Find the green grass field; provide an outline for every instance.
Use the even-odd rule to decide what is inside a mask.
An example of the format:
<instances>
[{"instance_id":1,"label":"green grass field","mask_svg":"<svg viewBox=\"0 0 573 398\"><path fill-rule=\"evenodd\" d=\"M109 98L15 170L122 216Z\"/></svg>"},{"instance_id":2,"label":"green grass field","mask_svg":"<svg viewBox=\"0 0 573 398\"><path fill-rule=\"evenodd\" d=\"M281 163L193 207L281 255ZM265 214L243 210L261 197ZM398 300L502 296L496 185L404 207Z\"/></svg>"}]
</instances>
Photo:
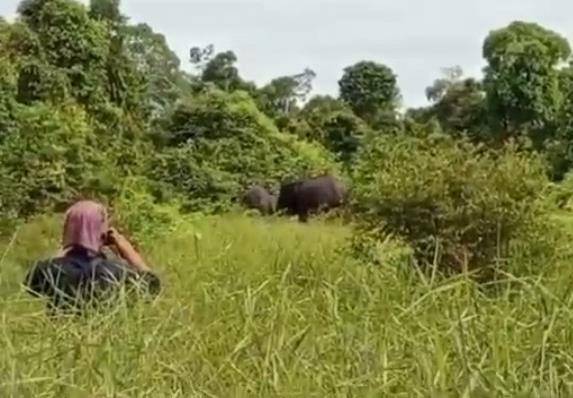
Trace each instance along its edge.
<instances>
[{"instance_id":1,"label":"green grass field","mask_svg":"<svg viewBox=\"0 0 573 398\"><path fill-rule=\"evenodd\" d=\"M48 319L41 303L30 298L19 285L31 260L51 255L57 246L60 228L58 220L46 216L20 229L15 236L0 243L0 397L424 397L573 397L573 275L566 252L556 264L530 264L539 271L526 278L512 278L483 289L464 276L448 279L428 277L395 260L377 267L362 263L342 250L351 234L349 227L318 221L303 225L283 220L248 218L239 214L185 221L168 236L144 248L164 282L164 293L154 302L119 307L114 313L79 319ZM396 246L387 244L388 256Z\"/></svg>"}]
</instances>

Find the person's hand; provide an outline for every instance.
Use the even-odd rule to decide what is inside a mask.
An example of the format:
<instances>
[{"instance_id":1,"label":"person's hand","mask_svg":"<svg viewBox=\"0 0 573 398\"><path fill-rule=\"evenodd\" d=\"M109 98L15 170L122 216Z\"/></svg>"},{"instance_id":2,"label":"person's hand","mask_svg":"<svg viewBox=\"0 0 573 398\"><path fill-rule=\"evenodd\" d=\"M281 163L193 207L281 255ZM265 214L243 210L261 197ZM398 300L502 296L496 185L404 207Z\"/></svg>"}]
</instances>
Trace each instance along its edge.
<instances>
[{"instance_id":1,"label":"person's hand","mask_svg":"<svg viewBox=\"0 0 573 398\"><path fill-rule=\"evenodd\" d=\"M107 233L107 239L109 243L115 246L119 252L120 256L124 258L128 263L136 269L140 271L149 271L149 268L146 264L142 257L132 245L126 237L125 237L114 228L110 228Z\"/></svg>"},{"instance_id":2,"label":"person's hand","mask_svg":"<svg viewBox=\"0 0 573 398\"><path fill-rule=\"evenodd\" d=\"M108 229L107 235L107 243L111 245L116 245L119 250L123 251L130 248L131 246L130 242L116 229L112 227Z\"/></svg>"}]
</instances>

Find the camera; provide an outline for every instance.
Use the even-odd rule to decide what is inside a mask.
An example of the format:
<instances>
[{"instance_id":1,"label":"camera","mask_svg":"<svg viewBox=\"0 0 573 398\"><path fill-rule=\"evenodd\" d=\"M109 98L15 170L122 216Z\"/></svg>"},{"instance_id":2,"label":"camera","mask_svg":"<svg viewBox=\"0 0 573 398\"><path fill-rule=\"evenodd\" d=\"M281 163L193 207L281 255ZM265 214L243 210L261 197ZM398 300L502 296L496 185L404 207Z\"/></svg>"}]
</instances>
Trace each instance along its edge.
<instances>
[{"instance_id":1,"label":"camera","mask_svg":"<svg viewBox=\"0 0 573 398\"><path fill-rule=\"evenodd\" d=\"M115 239L113 237L113 232L110 230L107 231L107 232L103 234L103 241L104 245L109 246L114 244L115 243Z\"/></svg>"}]
</instances>

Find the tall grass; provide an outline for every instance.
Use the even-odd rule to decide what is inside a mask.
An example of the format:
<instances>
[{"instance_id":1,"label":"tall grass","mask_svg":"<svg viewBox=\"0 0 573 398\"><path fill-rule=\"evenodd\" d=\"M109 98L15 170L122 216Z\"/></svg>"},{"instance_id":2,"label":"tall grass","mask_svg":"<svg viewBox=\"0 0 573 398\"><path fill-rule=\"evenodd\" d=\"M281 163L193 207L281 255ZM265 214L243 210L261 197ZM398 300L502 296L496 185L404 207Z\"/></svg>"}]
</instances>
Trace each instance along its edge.
<instances>
[{"instance_id":1,"label":"tall grass","mask_svg":"<svg viewBox=\"0 0 573 398\"><path fill-rule=\"evenodd\" d=\"M45 217L22 228L15 238L0 245L0 397L11 397L489 397L546 397L573 396L573 272L565 264L548 273L546 264L540 264L539 275L498 283L495 289L481 288L464 276L446 280L428 278L405 266L369 266L341 251L350 234L349 228L320 222L302 225L286 221L255 219L231 215L184 222L176 231L156 242L147 242L146 253L164 280L164 292L154 303L139 303L131 308L120 306L112 313L77 319L48 319L40 301L30 299L19 287L28 261L52 254L59 231L58 219Z\"/></svg>"}]
</instances>

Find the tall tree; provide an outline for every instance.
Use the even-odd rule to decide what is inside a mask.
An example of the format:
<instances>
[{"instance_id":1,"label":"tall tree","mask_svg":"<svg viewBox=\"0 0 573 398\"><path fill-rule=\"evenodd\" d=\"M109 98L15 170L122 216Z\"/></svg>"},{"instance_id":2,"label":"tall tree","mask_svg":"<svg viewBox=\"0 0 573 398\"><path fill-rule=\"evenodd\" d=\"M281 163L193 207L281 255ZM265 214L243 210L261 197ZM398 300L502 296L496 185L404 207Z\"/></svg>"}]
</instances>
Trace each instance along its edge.
<instances>
[{"instance_id":1,"label":"tall tree","mask_svg":"<svg viewBox=\"0 0 573 398\"><path fill-rule=\"evenodd\" d=\"M217 86L225 91L233 91L237 89L241 86L242 81L239 75L238 69L236 66L237 58L234 52L230 51L226 51L217 54L211 59L206 64L202 74L202 81L213 83Z\"/></svg>"},{"instance_id":2,"label":"tall tree","mask_svg":"<svg viewBox=\"0 0 573 398\"><path fill-rule=\"evenodd\" d=\"M490 117L503 137L528 132L535 143L542 144L555 130L555 125L563 103L563 97L559 85L559 73L556 67L571 55L570 44L561 36L534 23L514 22L507 27L491 32L485 41L483 48L483 55L488 64L485 70L485 86Z\"/></svg>"},{"instance_id":3,"label":"tall tree","mask_svg":"<svg viewBox=\"0 0 573 398\"><path fill-rule=\"evenodd\" d=\"M189 59L191 64L195 66L202 73L206 65L212 58L215 51L213 44L210 44L205 47L200 47L196 46L191 48L189 54L190 58Z\"/></svg>"},{"instance_id":4,"label":"tall tree","mask_svg":"<svg viewBox=\"0 0 573 398\"><path fill-rule=\"evenodd\" d=\"M342 77L339 82L340 94L341 99L350 105L354 112L360 117L371 124L375 123L379 116L388 113L393 113L399 100L399 92L396 76L390 68L382 64L369 61L364 61L346 68Z\"/></svg>"},{"instance_id":5,"label":"tall tree","mask_svg":"<svg viewBox=\"0 0 573 398\"><path fill-rule=\"evenodd\" d=\"M551 166L552 178L555 180L561 180L565 175L573 166L573 62L569 66L560 70L560 88L563 95L563 103L559 118L559 126L554 137L546 144L546 156Z\"/></svg>"},{"instance_id":6,"label":"tall tree","mask_svg":"<svg viewBox=\"0 0 573 398\"><path fill-rule=\"evenodd\" d=\"M487 122L485 95L482 83L472 78L463 78L463 70L457 66L443 69L443 77L435 80L432 86L426 88L426 97L433 103L428 107L419 109L409 110L408 115L418 122L426 123L433 119L438 121L443 131L452 134L465 134L475 139L484 139L485 126Z\"/></svg>"},{"instance_id":7,"label":"tall tree","mask_svg":"<svg viewBox=\"0 0 573 398\"><path fill-rule=\"evenodd\" d=\"M272 80L269 84L260 89L257 95L259 106L267 115L274 117L281 115L287 115L297 108L298 103L304 101L312 89L312 82L316 76L315 72L307 68L301 73L289 76L280 77Z\"/></svg>"},{"instance_id":8,"label":"tall tree","mask_svg":"<svg viewBox=\"0 0 573 398\"><path fill-rule=\"evenodd\" d=\"M105 102L104 83L106 77L105 66L108 49L108 36L104 25L90 18L84 5L72 0L31 0L21 4L20 9L22 19L35 34L42 48L43 58L42 62L46 62L51 66L59 69L69 80L72 93L75 99L85 105L93 106Z\"/></svg>"},{"instance_id":9,"label":"tall tree","mask_svg":"<svg viewBox=\"0 0 573 398\"><path fill-rule=\"evenodd\" d=\"M443 97L451 87L455 85L459 82L463 75L463 69L459 66L452 66L454 67L444 68L442 70L443 77L435 80L432 86L426 88L426 95L427 99L431 101L436 102L443 98Z\"/></svg>"},{"instance_id":10,"label":"tall tree","mask_svg":"<svg viewBox=\"0 0 573 398\"><path fill-rule=\"evenodd\" d=\"M173 105L176 100L189 88L189 79L180 69L180 61L176 54L170 49L164 36L156 32L147 24L140 24L125 27L125 44L127 53L134 60L136 69L145 79L147 90L147 101L151 107L154 115L158 116Z\"/></svg>"},{"instance_id":11,"label":"tall tree","mask_svg":"<svg viewBox=\"0 0 573 398\"><path fill-rule=\"evenodd\" d=\"M105 21L114 24L120 24L126 21L126 18L121 14L120 7L120 0L90 0L90 15L93 19Z\"/></svg>"}]
</instances>

